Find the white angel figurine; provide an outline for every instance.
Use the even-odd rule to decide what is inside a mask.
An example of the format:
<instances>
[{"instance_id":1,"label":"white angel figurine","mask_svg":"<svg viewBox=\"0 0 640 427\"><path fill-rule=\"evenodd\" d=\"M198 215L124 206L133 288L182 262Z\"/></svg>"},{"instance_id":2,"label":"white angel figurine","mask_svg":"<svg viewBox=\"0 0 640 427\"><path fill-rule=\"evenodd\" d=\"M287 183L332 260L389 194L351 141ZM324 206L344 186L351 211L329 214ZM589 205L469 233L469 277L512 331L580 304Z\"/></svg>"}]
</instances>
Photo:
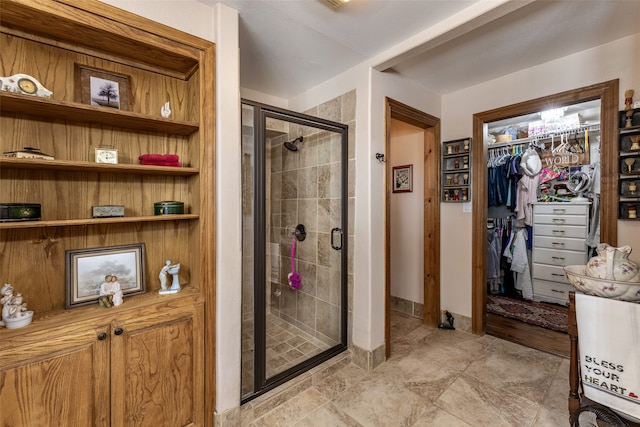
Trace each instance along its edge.
<instances>
[{"instance_id":1,"label":"white angel figurine","mask_svg":"<svg viewBox=\"0 0 640 427\"><path fill-rule=\"evenodd\" d=\"M161 110L161 114L163 118L166 118L170 117L171 113L170 107L169 104L170 104L168 100L164 105Z\"/></svg>"}]
</instances>

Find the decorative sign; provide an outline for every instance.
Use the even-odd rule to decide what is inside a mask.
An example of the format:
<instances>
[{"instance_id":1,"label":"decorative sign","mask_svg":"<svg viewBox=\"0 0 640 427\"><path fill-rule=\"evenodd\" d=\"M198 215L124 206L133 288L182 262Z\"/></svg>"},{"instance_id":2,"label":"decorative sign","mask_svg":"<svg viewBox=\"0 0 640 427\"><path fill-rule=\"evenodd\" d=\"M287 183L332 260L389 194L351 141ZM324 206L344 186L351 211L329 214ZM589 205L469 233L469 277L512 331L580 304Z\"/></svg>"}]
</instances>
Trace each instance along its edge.
<instances>
[{"instance_id":1,"label":"decorative sign","mask_svg":"<svg viewBox=\"0 0 640 427\"><path fill-rule=\"evenodd\" d=\"M581 380L585 396L593 401L607 406L625 415L640 419L640 327L640 304L587 295L576 293L576 310L578 327Z\"/></svg>"},{"instance_id":2,"label":"decorative sign","mask_svg":"<svg viewBox=\"0 0 640 427\"><path fill-rule=\"evenodd\" d=\"M543 169L544 168L556 166L572 166L585 165L590 163L588 153L553 153L546 151L540 154Z\"/></svg>"}]
</instances>

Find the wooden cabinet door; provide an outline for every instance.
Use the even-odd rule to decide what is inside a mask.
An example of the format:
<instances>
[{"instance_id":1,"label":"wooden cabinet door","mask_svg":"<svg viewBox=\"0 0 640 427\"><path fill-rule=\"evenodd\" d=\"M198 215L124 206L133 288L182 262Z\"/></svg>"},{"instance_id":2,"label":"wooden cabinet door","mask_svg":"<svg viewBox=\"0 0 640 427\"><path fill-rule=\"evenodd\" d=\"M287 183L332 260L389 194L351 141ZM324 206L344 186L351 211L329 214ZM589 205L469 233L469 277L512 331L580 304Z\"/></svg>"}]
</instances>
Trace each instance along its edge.
<instances>
[{"instance_id":1,"label":"wooden cabinet door","mask_svg":"<svg viewBox=\"0 0 640 427\"><path fill-rule=\"evenodd\" d=\"M112 340L112 426L173 426L204 425L203 304L197 304L176 308L164 307L157 312L114 324Z\"/></svg>"},{"instance_id":2,"label":"wooden cabinet door","mask_svg":"<svg viewBox=\"0 0 640 427\"><path fill-rule=\"evenodd\" d=\"M8 341L0 345L0 425L19 427L48 426L110 426L110 360L108 327L92 328L85 325L81 328L76 325L75 329L65 328L55 331L41 331L30 339L17 346L13 346Z\"/></svg>"}]
</instances>

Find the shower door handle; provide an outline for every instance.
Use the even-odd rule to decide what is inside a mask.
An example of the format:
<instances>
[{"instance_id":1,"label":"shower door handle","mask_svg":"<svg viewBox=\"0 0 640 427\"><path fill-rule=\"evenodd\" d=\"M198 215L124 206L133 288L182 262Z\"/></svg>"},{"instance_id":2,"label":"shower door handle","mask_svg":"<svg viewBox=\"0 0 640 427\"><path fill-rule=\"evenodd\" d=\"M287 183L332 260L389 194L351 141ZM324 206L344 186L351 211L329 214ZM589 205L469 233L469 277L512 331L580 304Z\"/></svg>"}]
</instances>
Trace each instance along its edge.
<instances>
[{"instance_id":1,"label":"shower door handle","mask_svg":"<svg viewBox=\"0 0 640 427\"><path fill-rule=\"evenodd\" d=\"M331 247L335 250L341 250L343 245L343 236L341 228L336 227L331 230ZM335 232L338 232L339 238L339 245L335 245L334 240Z\"/></svg>"}]
</instances>

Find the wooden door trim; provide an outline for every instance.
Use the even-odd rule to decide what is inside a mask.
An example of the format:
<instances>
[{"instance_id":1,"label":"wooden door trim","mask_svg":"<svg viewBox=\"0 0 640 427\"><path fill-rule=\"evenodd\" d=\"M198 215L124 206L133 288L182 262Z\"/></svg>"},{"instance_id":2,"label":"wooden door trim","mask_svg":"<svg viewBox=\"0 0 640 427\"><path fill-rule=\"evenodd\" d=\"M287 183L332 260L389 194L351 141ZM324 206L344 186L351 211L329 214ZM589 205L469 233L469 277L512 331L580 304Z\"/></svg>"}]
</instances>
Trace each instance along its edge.
<instances>
[{"instance_id":1,"label":"wooden door trim","mask_svg":"<svg viewBox=\"0 0 640 427\"><path fill-rule=\"evenodd\" d=\"M531 100L479 113L473 115L473 131L472 212L472 330L473 334L484 334L486 330L486 278L487 202L487 147L484 142L484 124L490 122L542 111L553 106L567 105L599 99L601 100L601 159L600 240L617 246L617 189L618 183L617 166L618 146L617 142L618 122L619 83L616 79L610 81Z\"/></svg>"},{"instance_id":2,"label":"wooden door trim","mask_svg":"<svg viewBox=\"0 0 640 427\"><path fill-rule=\"evenodd\" d=\"M440 119L385 96L385 151L387 159L390 152L391 119L396 119L418 127L424 130L424 164L425 168L424 181L424 271L423 275L424 297L424 324L431 326L437 326L440 321L440 196L439 190L440 178ZM385 270L385 356L389 359L391 350L390 343L390 247L390 197L392 190L388 182L388 177L392 174L390 162L386 161L385 166L385 229L384 236L385 258L384 262ZM428 217L434 220L428 222Z\"/></svg>"}]
</instances>

